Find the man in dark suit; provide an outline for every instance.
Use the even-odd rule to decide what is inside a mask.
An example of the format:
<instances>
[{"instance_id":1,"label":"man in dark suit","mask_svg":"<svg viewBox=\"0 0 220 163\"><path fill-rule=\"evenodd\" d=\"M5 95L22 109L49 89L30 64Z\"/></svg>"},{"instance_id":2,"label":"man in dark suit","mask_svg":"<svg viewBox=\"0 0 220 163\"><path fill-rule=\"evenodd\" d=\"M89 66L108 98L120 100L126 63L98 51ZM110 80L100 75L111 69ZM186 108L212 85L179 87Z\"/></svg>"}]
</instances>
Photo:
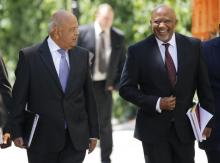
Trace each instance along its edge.
<instances>
[{"instance_id":1,"label":"man in dark suit","mask_svg":"<svg viewBox=\"0 0 220 163\"><path fill-rule=\"evenodd\" d=\"M89 55L88 51L76 46L78 34L78 23L76 17L69 12L60 10L53 15L49 24L49 36L40 44L20 50L19 59L15 73L16 78L12 93L14 106L13 108L12 133L13 139L16 146L21 148L25 148L23 137L23 129L24 113L25 107L32 112L36 113L40 116L38 125L30 147L27 151L29 163L82 163L85 156L86 149L89 148L89 153L93 151L96 145L97 139L99 136L97 111L93 91L90 71L89 70Z\"/></svg>"},{"instance_id":2,"label":"man in dark suit","mask_svg":"<svg viewBox=\"0 0 220 163\"><path fill-rule=\"evenodd\" d=\"M112 127L111 123L112 105L112 91L118 88L119 81L125 58L125 47L124 36L121 31L117 29L112 27L113 17L114 15L112 7L108 4L101 4L98 9L96 15L96 19L94 24L80 26L80 32L78 41L78 45L83 47L89 50L90 54L92 73L92 78L94 85L95 94L97 102L98 108L98 112L100 128L100 135L101 157L101 161L104 163L111 163L110 157L112 150Z\"/></svg>"},{"instance_id":3,"label":"man in dark suit","mask_svg":"<svg viewBox=\"0 0 220 163\"><path fill-rule=\"evenodd\" d=\"M205 61L207 63L210 81L212 90L214 95L215 113L215 118L213 124L213 129L210 138L200 144L200 147L205 150L208 159L208 163L219 163L220 161L220 111L220 63L219 65L220 57L220 36L209 41L207 41L202 44L204 48L202 48Z\"/></svg>"},{"instance_id":4,"label":"man in dark suit","mask_svg":"<svg viewBox=\"0 0 220 163\"><path fill-rule=\"evenodd\" d=\"M0 128L2 128L2 133L3 143L0 145L2 149L3 148L9 147L11 144L11 143L10 136L11 138L10 131L10 113L12 101L11 100L11 86L8 80L8 74L3 60L1 56L0 58Z\"/></svg>"},{"instance_id":5,"label":"man in dark suit","mask_svg":"<svg viewBox=\"0 0 220 163\"><path fill-rule=\"evenodd\" d=\"M211 92L206 68L201 57L200 48L201 44L199 40L184 36L175 32L175 28L177 21L174 11L169 6L161 5L152 10L151 23L152 29L154 34L139 42L129 47L128 51L128 55L121 78L119 92L122 97L138 106L139 108L137 115L135 131L135 137L142 141L143 148L146 162L151 163L194 163L194 137L190 122L186 115L187 110L192 106L192 102L196 89L201 105L207 110L212 113L213 107L213 98ZM208 138L212 129L207 127L203 134Z\"/></svg>"}]
</instances>

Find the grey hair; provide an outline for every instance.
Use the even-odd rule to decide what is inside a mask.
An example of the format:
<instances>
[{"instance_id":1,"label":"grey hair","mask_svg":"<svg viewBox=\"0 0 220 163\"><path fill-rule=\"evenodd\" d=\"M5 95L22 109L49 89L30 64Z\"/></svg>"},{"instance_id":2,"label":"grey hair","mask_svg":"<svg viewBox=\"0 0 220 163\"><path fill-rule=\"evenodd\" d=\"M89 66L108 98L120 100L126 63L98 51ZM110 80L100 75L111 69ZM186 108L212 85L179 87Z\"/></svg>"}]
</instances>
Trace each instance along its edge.
<instances>
[{"instance_id":1,"label":"grey hair","mask_svg":"<svg viewBox=\"0 0 220 163\"><path fill-rule=\"evenodd\" d=\"M51 34L53 32L54 28L60 25L60 21L59 23L56 18L52 17L49 23L48 24L48 33Z\"/></svg>"},{"instance_id":2,"label":"grey hair","mask_svg":"<svg viewBox=\"0 0 220 163\"><path fill-rule=\"evenodd\" d=\"M48 33L52 33L54 27L56 26L54 22L52 21L51 20L48 24Z\"/></svg>"},{"instance_id":3,"label":"grey hair","mask_svg":"<svg viewBox=\"0 0 220 163\"><path fill-rule=\"evenodd\" d=\"M54 28L54 27L61 26L63 21L62 22L62 18L58 15L61 13L65 13L67 11L63 10L59 10L59 11L52 15L52 16L48 24L48 33L51 34L53 32Z\"/></svg>"},{"instance_id":4,"label":"grey hair","mask_svg":"<svg viewBox=\"0 0 220 163\"><path fill-rule=\"evenodd\" d=\"M114 11L112 7L110 7L112 6L107 3L104 3L99 5L97 11L96 9L96 14L100 12L101 10L106 9L107 9L113 12L114 14Z\"/></svg>"}]
</instances>

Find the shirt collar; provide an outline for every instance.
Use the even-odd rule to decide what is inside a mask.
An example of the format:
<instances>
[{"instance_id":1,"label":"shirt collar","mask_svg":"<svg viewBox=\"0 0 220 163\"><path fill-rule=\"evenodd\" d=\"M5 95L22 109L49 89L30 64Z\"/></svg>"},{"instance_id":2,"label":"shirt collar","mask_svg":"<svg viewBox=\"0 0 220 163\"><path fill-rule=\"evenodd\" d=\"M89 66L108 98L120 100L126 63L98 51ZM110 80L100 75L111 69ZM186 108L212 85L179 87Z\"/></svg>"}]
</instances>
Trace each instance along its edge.
<instances>
[{"instance_id":1,"label":"shirt collar","mask_svg":"<svg viewBox=\"0 0 220 163\"><path fill-rule=\"evenodd\" d=\"M99 21L95 21L94 24L95 31L98 36L101 32L103 32L99 23L97 22ZM108 29L104 31L106 36L106 34L109 35L110 31L110 29Z\"/></svg>"},{"instance_id":2,"label":"shirt collar","mask_svg":"<svg viewBox=\"0 0 220 163\"><path fill-rule=\"evenodd\" d=\"M47 40L50 51L53 52L58 50L61 49L54 41L50 36L49 36Z\"/></svg>"}]
</instances>

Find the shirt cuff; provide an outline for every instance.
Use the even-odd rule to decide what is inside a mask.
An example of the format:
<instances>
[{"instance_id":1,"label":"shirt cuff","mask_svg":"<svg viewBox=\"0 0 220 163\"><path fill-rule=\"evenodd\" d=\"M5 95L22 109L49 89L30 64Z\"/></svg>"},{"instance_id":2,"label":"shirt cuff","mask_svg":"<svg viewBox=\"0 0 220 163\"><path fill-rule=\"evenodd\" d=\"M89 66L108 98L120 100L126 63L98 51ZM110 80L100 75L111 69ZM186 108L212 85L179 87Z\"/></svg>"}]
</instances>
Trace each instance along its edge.
<instances>
[{"instance_id":1,"label":"shirt cuff","mask_svg":"<svg viewBox=\"0 0 220 163\"><path fill-rule=\"evenodd\" d=\"M162 97L158 98L156 105L156 110L158 113L162 113L162 110L160 108L160 102L161 98Z\"/></svg>"}]
</instances>

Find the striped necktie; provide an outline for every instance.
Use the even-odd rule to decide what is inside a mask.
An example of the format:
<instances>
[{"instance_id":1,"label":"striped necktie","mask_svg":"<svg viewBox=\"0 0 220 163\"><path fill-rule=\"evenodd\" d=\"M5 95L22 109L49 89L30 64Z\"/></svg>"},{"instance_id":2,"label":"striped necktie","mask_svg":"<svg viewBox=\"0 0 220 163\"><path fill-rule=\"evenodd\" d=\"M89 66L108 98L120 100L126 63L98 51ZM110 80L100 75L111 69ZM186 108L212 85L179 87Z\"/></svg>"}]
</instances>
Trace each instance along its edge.
<instances>
[{"instance_id":1,"label":"striped necktie","mask_svg":"<svg viewBox=\"0 0 220 163\"><path fill-rule=\"evenodd\" d=\"M165 64L168 76L172 86L174 89L174 87L176 83L176 69L172 58L170 54L168 49L170 44L168 43L163 43L165 44L161 44L165 46Z\"/></svg>"}]
</instances>

